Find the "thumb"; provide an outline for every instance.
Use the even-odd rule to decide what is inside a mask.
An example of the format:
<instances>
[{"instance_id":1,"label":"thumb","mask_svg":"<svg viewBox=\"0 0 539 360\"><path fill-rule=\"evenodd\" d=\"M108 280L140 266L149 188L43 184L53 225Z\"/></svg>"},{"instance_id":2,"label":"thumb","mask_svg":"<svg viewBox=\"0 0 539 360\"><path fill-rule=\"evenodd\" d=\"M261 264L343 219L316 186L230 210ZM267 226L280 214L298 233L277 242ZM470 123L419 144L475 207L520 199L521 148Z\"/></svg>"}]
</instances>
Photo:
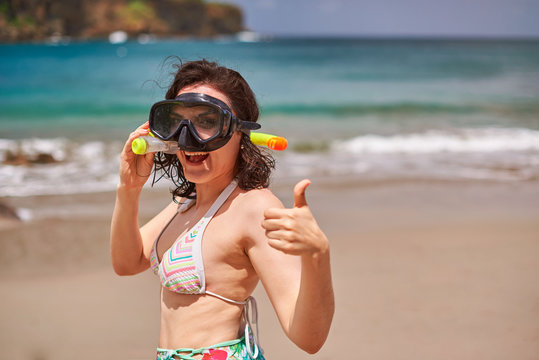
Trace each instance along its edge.
<instances>
[{"instance_id":1,"label":"thumb","mask_svg":"<svg viewBox=\"0 0 539 360\"><path fill-rule=\"evenodd\" d=\"M307 206L305 195L306 188L310 185L311 181L307 179L304 179L296 184L294 188L294 207L300 207Z\"/></svg>"}]
</instances>

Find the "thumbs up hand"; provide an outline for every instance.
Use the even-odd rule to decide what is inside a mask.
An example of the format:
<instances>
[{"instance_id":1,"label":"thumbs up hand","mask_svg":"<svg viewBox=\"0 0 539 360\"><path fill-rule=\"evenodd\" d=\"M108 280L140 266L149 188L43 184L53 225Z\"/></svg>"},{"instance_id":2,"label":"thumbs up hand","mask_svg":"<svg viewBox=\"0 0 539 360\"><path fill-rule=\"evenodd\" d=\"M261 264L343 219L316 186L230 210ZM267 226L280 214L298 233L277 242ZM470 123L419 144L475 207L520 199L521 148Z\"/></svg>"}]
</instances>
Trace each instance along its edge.
<instances>
[{"instance_id":1,"label":"thumbs up hand","mask_svg":"<svg viewBox=\"0 0 539 360\"><path fill-rule=\"evenodd\" d=\"M296 184L294 188L294 207L290 209L284 209L272 208L265 210L262 226L265 230L269 245L276 249L288 254L295 255L304 255L327 251L329 247L328 241L325 235L319 227L307 204L305 196L305 190L310 184L310 180L304 179Z\"/></svg>"}]
</instances>

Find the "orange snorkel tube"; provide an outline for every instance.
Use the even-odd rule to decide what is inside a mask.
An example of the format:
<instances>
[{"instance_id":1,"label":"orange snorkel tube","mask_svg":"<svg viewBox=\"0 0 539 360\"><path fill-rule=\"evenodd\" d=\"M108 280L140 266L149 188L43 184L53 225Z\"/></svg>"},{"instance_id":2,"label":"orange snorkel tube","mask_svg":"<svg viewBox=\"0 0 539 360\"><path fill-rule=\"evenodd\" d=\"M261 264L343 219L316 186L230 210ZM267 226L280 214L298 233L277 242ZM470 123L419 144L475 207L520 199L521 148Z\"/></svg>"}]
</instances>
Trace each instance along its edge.
<instances>
[{"instance_id":1,"label":"orange snorkel tube","mask_svg":"<svg viewBox=\"0 0 539 360\"><path fill-rule=\"evenodd\" d=\"M253 144L262 146L266 146L271 149L281 151L286 149L288 144L287 140L283 137L281 137L274 135L256 132L250 132L250 139Z\"/></svg>"}]
</instances>

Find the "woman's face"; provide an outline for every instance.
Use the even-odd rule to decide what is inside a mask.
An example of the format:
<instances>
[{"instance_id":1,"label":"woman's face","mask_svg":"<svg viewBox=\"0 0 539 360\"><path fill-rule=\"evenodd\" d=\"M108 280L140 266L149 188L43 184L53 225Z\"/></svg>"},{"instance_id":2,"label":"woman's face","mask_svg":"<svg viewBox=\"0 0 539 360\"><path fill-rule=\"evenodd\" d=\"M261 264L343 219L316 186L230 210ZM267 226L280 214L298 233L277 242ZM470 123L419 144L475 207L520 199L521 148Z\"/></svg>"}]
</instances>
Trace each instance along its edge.
<instances>
[{"instance_id":1,"label":"woman's face","mask_svg":"<svg viewBox=\"0 0 539 360\"><path fill-rule=\"evenodd\" d=\"M222 147L216 150L209 152L198 152L178 151L177 156L183 168L184 174L187 180L196 184L200 184L207 183L214 180L222 180L225 182L230 182L234 176L235 168L240 146L241 136L240 132L236 131L228 142ZM218 99L225 103L232 109L230 102L226 95L208 85L192 85L181 89L177 95L178 96L184 93L200 93L208 95Z\"/></svg>"}]
</instances>

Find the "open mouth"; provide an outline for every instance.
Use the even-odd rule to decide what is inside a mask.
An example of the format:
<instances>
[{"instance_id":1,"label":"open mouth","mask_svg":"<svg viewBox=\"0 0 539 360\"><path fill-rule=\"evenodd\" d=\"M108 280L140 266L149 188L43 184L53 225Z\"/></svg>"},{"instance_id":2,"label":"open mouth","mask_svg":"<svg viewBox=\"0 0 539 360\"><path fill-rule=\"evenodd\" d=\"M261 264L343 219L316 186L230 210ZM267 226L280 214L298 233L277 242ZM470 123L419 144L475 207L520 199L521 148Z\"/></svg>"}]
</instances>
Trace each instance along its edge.
<instances>
[{"instance_id":1,"label":"open mouth","mask_svg":"<svg viewBox=\"0 0 539 360\"><path fill-rule=\"evenodd\" d=\"M189 153L191 152L185 152L185 156L187 161L190 163L195 164L202 163L209 155L209 153L205 152L195 152Z\"/></svg>"}]
</instances>

